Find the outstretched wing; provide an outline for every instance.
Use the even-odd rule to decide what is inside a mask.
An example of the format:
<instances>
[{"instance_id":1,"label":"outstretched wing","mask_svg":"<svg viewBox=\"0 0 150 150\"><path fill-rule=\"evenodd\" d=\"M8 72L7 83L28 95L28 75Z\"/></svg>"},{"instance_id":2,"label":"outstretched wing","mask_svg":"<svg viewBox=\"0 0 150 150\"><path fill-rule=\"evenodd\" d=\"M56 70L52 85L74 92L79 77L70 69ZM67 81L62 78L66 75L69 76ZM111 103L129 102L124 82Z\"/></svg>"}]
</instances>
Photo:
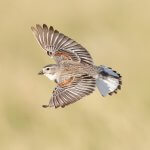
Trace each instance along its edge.
<instances>
[{"instance_id":1,"label":"outstretched wing","mask_svg":"<svg viewBox=\"0 0 150 150\"><path fill-rule=\"evenodd\" d=\"M93 64L92 58L86 49L75 41L56 30L55 31L51 25L48 29L48 26L44 24L43 23L43 27L37 24L36 27L31 27L32 30L38 42L45 51L46 49L47 54L50 56L54 57L54 58L57 63L61 63L63 61L70 60L78 62L83 63Z\"/></svg>"},{"instance_id":2,"label":"outstretched wing","mask_svg":"<svg viewBox=\"0 0 150 150\"><path fill-rule=\"evenodd\" d=\"M75 102L79 100L85 96L88 95L94 91L96 83L95 79L93 77L86 75L81 75L83 76L76 77L72 77L67 80L60 83L58 83L58 85L53 92L53 96L51 98L48 106L57 108L58 107L65 107L65 106Z\"/></svg>"}]
</instances>

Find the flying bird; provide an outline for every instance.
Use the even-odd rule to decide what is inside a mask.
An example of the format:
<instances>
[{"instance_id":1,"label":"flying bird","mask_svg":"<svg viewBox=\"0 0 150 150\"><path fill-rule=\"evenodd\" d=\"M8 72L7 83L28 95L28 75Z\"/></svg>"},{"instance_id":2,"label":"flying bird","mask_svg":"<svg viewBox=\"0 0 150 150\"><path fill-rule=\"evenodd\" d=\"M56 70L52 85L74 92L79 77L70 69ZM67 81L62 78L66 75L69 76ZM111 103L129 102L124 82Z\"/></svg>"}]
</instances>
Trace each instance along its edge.
<instances>
[{"instance_id":1,"label":"flying bird","mask_svg":"<svg viewBox=\"0 0 150 150\"><path fill-rule=\"evenodd\" d=\"M85 96L91 94L95 89L97 87L102 96L112 95L113 93L117 93L117 89L121 89L122 80L121 82L121 75L115 71L108 67L101 65L98 66L94 65L93 60L91 56L87 50L81 45L72 39L56 30L51 26L49 27L45 24L41 25L37 24L36 27L31 27L31 28L36 39L42 48L47 54L48 56L53 57L57 64L50 64L45 66L38 74L40 75L44 75L50 79L56 82L57 86L53 91L52 96L50 100L48 105L43 105L43 107L53 107L57 108L60 107L64 107L75 102L79 100Z\"/></svg>"}]
</instances>

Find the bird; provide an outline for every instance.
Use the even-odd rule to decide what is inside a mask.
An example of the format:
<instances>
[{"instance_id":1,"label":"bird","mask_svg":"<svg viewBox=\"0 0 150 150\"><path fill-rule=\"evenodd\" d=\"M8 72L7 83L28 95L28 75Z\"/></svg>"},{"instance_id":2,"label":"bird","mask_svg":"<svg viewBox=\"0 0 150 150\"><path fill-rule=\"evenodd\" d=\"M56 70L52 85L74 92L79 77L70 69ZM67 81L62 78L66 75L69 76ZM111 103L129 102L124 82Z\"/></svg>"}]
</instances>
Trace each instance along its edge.
<instances>
[{"instance_id":1,"label":"bird","mask_svg":"<svg viewBox=\"0 0 150 150\"><path fill-rule=\"evenodd\" d=\"M57 64L51 64L44 66L38 74L41 75L45 75L49 79L53 81L57 84L52 93L52 95L47 105L43 105L44 108L51 107L57 108L59 107L63 108L66 106L76 102L86 96L92 93L95 90L96 86L103 97L111 95L121 89L122 82L121 78L123 77L119 73L115 71L111 68L103 65L98 66L94 64L93 60L88 50L71 38L70 38L52 27L45 24L42 25L36 24L34 28L32 25L31 29L37 41L42 48L47 54L49 56L55 60Z\"/></svg>"}]
</instances>

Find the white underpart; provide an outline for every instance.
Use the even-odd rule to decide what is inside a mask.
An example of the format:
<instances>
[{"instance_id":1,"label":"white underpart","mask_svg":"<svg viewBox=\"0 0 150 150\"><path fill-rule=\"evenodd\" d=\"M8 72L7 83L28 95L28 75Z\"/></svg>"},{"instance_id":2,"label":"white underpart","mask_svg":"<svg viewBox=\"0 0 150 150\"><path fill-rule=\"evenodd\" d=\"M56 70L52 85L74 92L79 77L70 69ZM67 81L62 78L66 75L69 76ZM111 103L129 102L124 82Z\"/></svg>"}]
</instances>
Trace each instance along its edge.
<instances>
[{"instance_id":1,"label":"white underpart","mask_svg":"<svg viewBox=\"0 0 150 150\"><path fill-rule=\"evenodd\" d=\"M53 74L43 74L51 80L53 80L57 79L57 75L55 74L51 75Z\"/></svg>"},{"instance_id":2,"label":"white underpart","mask_svg":"<svg viewBox=\"0 0 150 150\"><path fill-rule=\"evenodd\" d=\"M107 94L112 92L117 89L117 88L119 84L119 80L115 78L108 77L105 79L102 78L97 80L96 83L97 81L97 86L99 90L102 95L102 96L106 96Z\"/></svg>"}]
</instances>

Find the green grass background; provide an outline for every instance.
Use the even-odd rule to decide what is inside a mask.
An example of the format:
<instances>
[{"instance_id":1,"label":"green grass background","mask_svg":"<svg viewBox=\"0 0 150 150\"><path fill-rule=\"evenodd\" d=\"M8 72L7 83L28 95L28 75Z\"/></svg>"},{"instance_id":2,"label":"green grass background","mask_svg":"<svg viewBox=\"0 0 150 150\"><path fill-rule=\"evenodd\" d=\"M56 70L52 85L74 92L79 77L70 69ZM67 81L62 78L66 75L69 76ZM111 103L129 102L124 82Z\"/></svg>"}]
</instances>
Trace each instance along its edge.
<instances>
[{"instance_id":1,"label":"green grass background","mask_svg":"<svg viewBox=\"0 0 150 150\"><path fill-rule=\"evenodd\" d=\"M45 0L41 1L33 0L2 0L0 4L0 84L0 149L4 150L96 150L150 150L150 67L150 1L146 0L65 0ZM42 50L34 38L30 29L31 25L47 23L49 25L53 25L56 29L71 37L88 49L97 65L103 64L111 67L120 72L123 77L123 83L122 90L116 95L110 96L103 98L97 90L91 95L74 104L69 106L64 109L45 109L40 106L43 104L47 104L49 100L55 84L51 82L45 77L38 76L37 74L43 66L50 63L55 63Z\"/></svg>"}]
</instances>

